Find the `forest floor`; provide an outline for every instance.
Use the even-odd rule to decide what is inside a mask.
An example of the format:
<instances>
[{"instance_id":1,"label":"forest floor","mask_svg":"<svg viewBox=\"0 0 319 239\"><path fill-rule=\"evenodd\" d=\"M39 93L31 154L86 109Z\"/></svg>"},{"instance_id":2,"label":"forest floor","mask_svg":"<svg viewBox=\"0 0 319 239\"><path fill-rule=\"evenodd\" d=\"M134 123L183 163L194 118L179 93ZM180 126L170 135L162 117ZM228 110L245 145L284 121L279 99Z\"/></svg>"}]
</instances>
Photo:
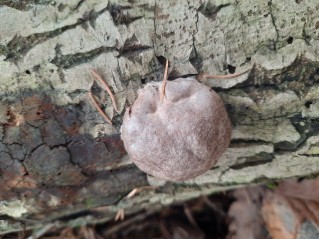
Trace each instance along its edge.
<instances>
[{"instance_id":1,"label":"forest floor","mask_svg":"<svg viewBox=\"0 0 319 239\"><path fill-rule=\"evenodd\" d=\"M201 197L165 208L160 211L150 215L145 212L118 218L113 221L98 225L83 226L78 228L68 228L59 229L49 228L41 233L28 231L0 236L1 239L19 238L38 239L56 239L60 238L71 239L100 239L104 238L119 239L129 238L136 239L144 238L163 239L252 239L302 239L319 238L319 178L313 179L289 180L278 183L242 188L221 193Z\"/></svg>"}]
</instances>

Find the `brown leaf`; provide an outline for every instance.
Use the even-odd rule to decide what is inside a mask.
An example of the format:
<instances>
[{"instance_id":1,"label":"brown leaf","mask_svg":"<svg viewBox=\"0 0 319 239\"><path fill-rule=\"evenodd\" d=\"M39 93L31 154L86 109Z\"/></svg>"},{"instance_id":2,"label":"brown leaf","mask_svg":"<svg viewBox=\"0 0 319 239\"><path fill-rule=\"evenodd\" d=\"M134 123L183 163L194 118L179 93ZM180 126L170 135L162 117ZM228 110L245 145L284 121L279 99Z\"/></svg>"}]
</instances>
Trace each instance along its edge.
<instances>
[{"instance_id":1,"label":"brown leaf","mask_svg":"<svg viewBox=\"0 0 319 239\"><path fill-rule=\"evenodd\" d=\"M305 200L312 200L318 202L319 202L319 179L314 179L312 180L304 180L300 182L298 182L295 180L288 180L283 182L279 184L278 188L276 189L276 193L283 195L289 198L295 198Z\"/></svg>"},{"instance_id":2,"label":"brown leaf","mask_svg":"<svg viewBox=\"0 0 319 239\"><path fill-rule=\"evenodd\" d=\"M266 238L264 234L263 227L263 221L260 212L262 195L264 194L264 190L260 187L255 187L247 189L236 189L233 196L238 200L232 204L228 212L228 216L231 218L231 222L229 226L229 233L227 236L228 239L251 239L260 238L258 239Z\"/></svg>"},{"instance_id":3,"label":"brown leaf","mask_svg":"<svg viewBox=\"0 0 319 239\"><path fill-rule=\"evenodd\" d=\"M275 194L271 192L267 192L266 196L263 203L262 212L263 217L266 224L269 232L273 239L295 239L300 227L300 218L298 214L297 215L290 205L287 199L283 196Z\"/></svg>"},{"instance_id":4,"label":"brown leaf","mask_svg":"<svg viewBox=\"0 0 319 239\"><path fill-rule=\"evenodd\" d=\"M281 183L279 185L275 192L278 195L280 195L286 198L295 212L297 213L301 220L309 220L319 225L319 179L313 179L311 180L305 180L298 182L295 180L288 180Z\"/></svg>"}]
</instances>

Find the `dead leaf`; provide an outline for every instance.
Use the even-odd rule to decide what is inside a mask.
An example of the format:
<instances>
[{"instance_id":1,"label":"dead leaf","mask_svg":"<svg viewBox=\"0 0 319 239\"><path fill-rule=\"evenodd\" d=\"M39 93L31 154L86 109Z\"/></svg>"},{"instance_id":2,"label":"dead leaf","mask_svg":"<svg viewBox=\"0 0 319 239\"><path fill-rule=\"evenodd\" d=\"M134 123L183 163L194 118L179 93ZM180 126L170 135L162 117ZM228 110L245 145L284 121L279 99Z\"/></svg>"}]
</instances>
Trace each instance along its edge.
<instances>
[{"instance_id":1,"label":"dead leaf","mask_svg":"<svg viewBox=\"0 0 319 239\"><path fill-rule=\"evenodd\" d=\"M319 225L319 179L315 179L311 180L304 180L300 182L293 180L287 180L280 183L274 192L269 191L266 198L265 198L262 212L269 231L273 238L274 239L284 238L295 239L300 233L302 223L307 220L316 224Z\"/></svg>"},{"instance_id":2,"label":"dead leaf","mask_svg":"<svg viewBox=\"0 0 319 239\"><path fill-rule=\"evenodd\" d=\"M273 239L295 239L300 227L300 217L295 212L290 205L288 201L285 197L275 194L271 192L268 192L265 197L262 209L262 215L267 226L268 230L271 235Z\"/></svg>"},{"instance_id":3,"label":"dead leaf","mask_svg":"<svg viewBox=\"0 0 319 239\"><path fill-rule=\"evenodd\" d=\"M288 180L281 183L279 185L275 192L277 195L281 195L287 199L293 209L298 215L301 221L308 220L313 222L319 226L319 178L315 179L309 180L304 180L300 182L293 180Z\"/></svg>"},{"instance_id":4,"label":"dead leaf","mask_svg":"<svg viewBox=\"0 0 319 239\"><path fill-rule=\"evenodd\" d=\"M228 212L228 216L230 217L231 221L229 225L229 232L227 236L228 239L251 239L260 238L258 239L266 238L265 234L263 227L263 222L262 217L260 212L262 201L262 197L265 191L260 187L253 187L246 189L239 189L235 190L233 195L237 200L231 206Z\"/></svg>"},{"instance_id":5,"label":"dead leaf","mask_svg":"<svg viewBox=\"0 0 319 239\"><path fill-rule=\"evenodd\" d=\"M302 182L298 182L295 180L288 180L281 182L276 190L276 194L280 194L290 198L295 198L305 200L310 200L314 201L319 202L319 177L318 179L306 180L300 181Z\"/></svg>"}]
</instances>

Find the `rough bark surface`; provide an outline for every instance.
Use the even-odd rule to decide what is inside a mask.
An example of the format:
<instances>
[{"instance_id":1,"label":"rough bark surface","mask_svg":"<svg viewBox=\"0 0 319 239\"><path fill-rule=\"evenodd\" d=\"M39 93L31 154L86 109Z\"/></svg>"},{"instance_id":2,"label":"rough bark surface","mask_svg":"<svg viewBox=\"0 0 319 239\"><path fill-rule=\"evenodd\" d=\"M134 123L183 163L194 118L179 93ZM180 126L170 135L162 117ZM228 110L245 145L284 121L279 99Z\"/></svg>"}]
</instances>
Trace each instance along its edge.
<instances>
[{"instance_id":1,"label":"rough bark surface","mask_svg":"<svg viewBox=\"0 0 319 239\"><path fill-rule=\"evenodd\" d=\"M317 174L319 170L319 5L318 0L305 0L285 1L280 0L260 1L243 0L189 1L104 1L94 0L16 1L4 0L0 4L0 233L4 233L28 228L37 228L56 219L59 225L79 225L83 223L111 220L119 208L124 208L126 213L137 212L145 208L155 210L167 204L243 184L248 184L269 180ZM242 76L227 80L205 80L204 84L214 88L224 100L233 125L232 143L216 167L205 174L194 179L178 183L160 182L137 169L129 160L121 142L119 131L124 111L136 98L136 91L149 81L161 81L165 57L171 61L170 79L203 73L222 74L251 70ZM121 113L116 115L107 93L97 88L90 72L91 68L95 69L105 80L114 93ZM96 95L106 112L112 119L113 125L107 124L91 103L89 96L90 90ZM159 185L153 190L145 190L131 199L125 197L133 188L150 185Z\"/></svg>"}]
</instances>

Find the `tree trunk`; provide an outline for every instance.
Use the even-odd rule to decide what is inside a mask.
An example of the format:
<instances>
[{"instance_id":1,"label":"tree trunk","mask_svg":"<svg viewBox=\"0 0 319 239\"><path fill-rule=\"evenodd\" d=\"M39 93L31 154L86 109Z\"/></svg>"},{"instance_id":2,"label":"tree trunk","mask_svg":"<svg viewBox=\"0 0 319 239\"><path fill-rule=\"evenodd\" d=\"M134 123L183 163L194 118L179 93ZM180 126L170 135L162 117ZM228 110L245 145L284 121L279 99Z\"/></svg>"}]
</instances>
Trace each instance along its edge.
<instances>
[{"instance_id":1,"label":"tree trunk","mask_svg":"<svg viewBox=\"0 0 319 239\"><path fill-rule=\"evenodd\" d=\"M76 225L113 219L117 211L122 207L127 215L144 209L148 211L157 210L164 205L237 186L293 177L308 176L319 173L319 57L319 4L317 0L293 1L272 0L268 1L231 0L217 1L100 1L96 0L54 1L25 1L21 2L6 0L0 4L0 176L1 183L0 200L0 233L36 227L58 220L60 225ZM120 138L120 128L125 108L134 102L138 89L149 81L162 81L165 58L170 61L170 79L206 73L215 74L239 73L249 69L246 74L230 79L207 79L203 83L215 89L223 99L233 124L232 141L230 147L212 170L194 179L178 183L162 182L142 172L130 162ZM93 69L103 77L115 96L120 113L115 113L110 99L107 94L97 86L89 69ZM89 92L93 94L112 121L113 125L107 123L93 105ZM140 187L144 190L133 197L125 197L132 189Z\"/></svg>"}]
</instances>

